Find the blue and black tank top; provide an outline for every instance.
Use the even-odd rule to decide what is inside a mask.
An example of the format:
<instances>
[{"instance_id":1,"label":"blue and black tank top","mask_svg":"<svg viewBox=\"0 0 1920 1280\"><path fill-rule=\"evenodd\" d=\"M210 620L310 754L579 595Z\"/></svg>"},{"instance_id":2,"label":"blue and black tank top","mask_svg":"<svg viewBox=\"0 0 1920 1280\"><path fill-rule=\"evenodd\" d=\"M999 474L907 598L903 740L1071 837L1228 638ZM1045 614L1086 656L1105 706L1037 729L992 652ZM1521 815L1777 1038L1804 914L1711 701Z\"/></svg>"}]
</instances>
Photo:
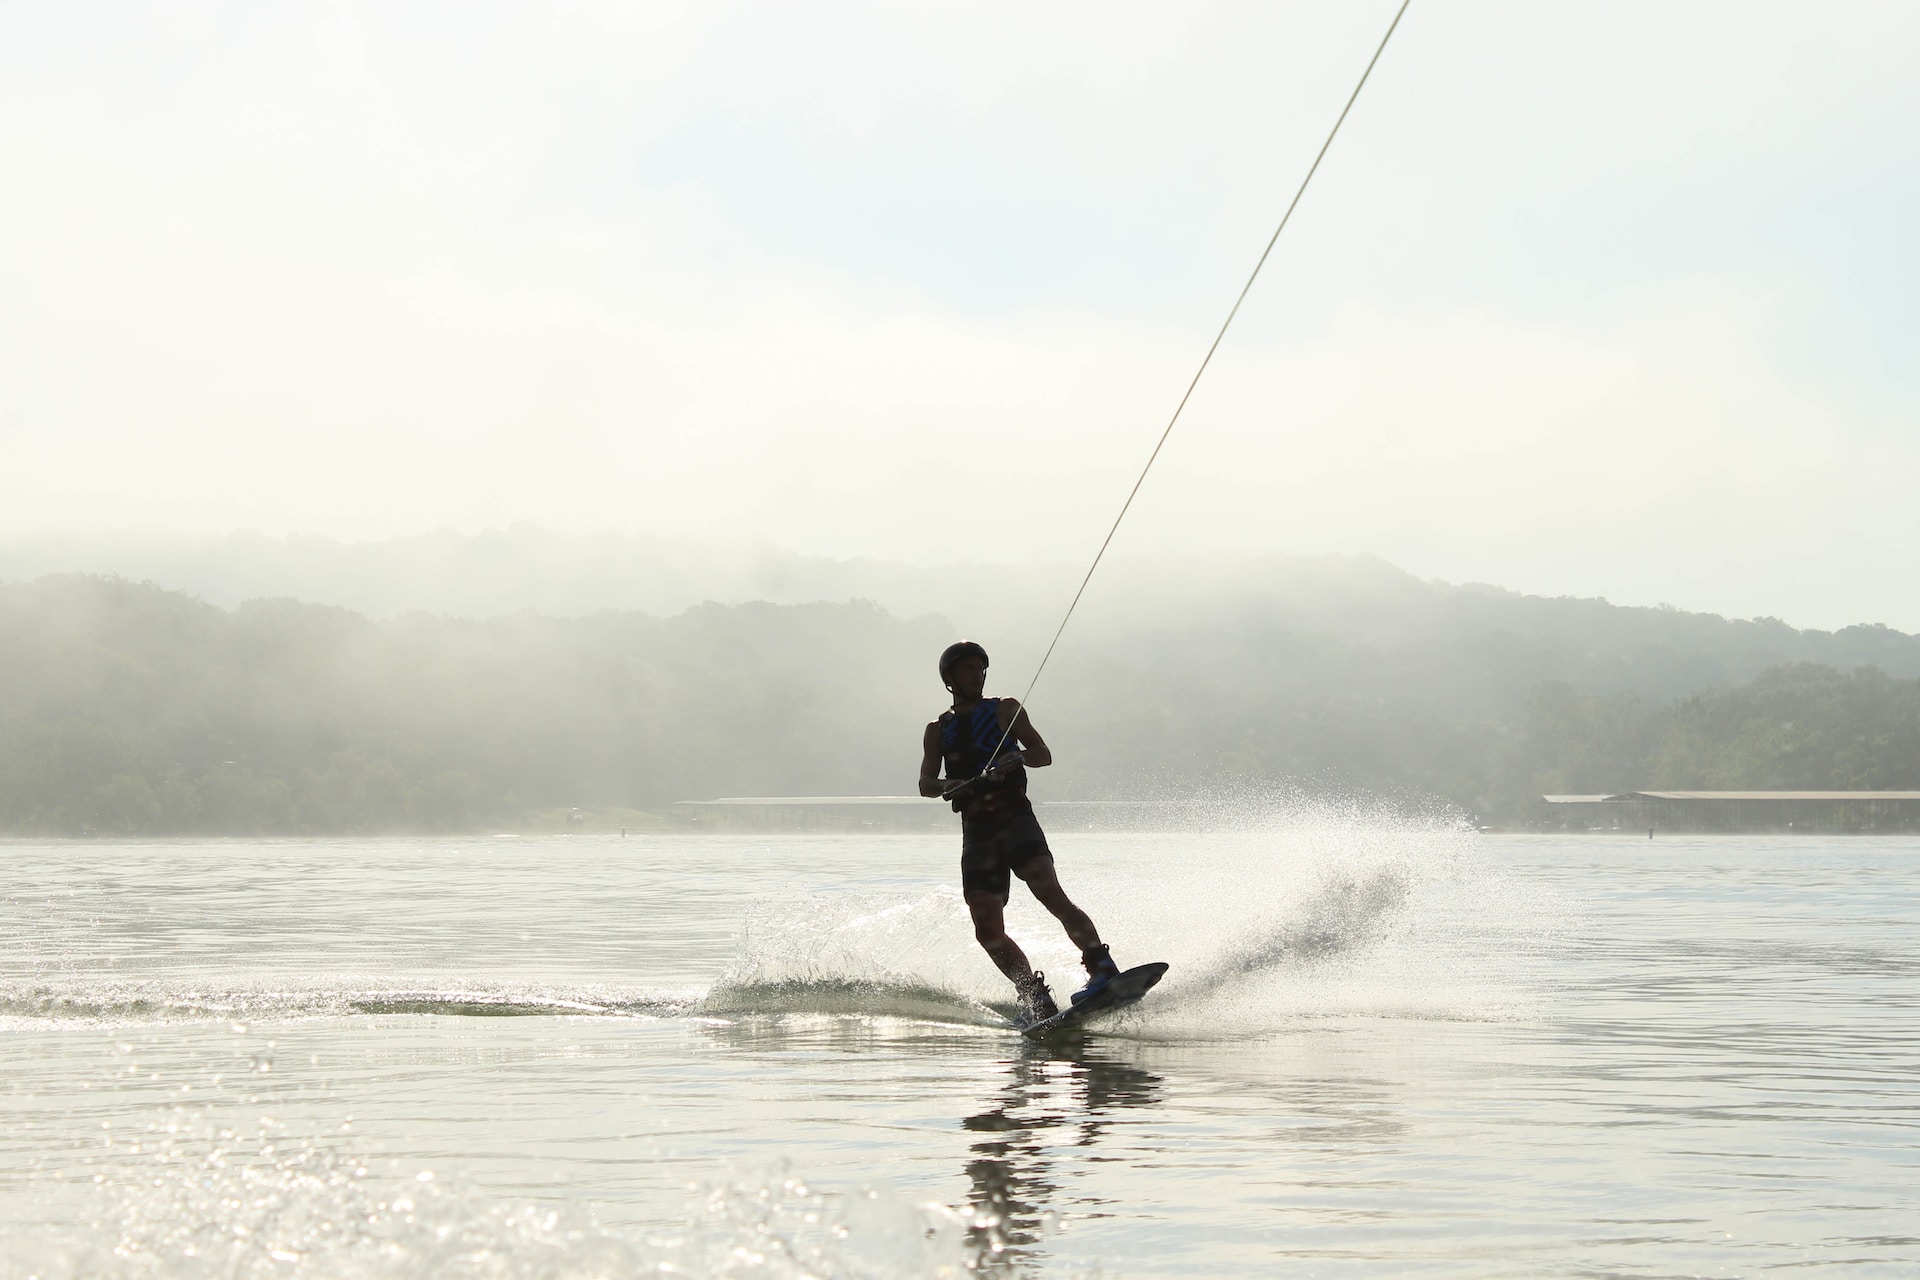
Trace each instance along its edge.
<instances>
[{"instance_id":1,"label":"blue and black tank top","mask_svg":"<svg viewBox=\"0 0 1920 1280\"><path fill-rule=\"evenodd\" d=\"M978 776L995 760L1014 754L1018 747L999 722L1000 698L982 699L964 713L949 709L939 719L945 776L951 782ZM1018 764L997 781L980 782L950 803L963 817L1032 812L1026 797L1026 769Z\"/></svg>"}]
</instances>

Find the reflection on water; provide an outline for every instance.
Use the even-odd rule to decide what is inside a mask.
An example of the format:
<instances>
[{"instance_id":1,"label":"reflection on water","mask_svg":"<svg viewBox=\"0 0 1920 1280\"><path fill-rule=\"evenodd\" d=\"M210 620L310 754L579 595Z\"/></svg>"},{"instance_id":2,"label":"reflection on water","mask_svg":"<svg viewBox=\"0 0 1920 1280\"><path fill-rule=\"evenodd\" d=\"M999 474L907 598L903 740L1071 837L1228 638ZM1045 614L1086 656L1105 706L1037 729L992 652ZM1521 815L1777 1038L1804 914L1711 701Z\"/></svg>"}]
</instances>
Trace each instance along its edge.
<instances>
[{"instance_id":1,"label":"reflection on water","mask_svg":"<svg viewBox=\"0 0 1920 1280\"><path fill-rule=\"evenodd\" d=\"M1123 1112L1155 1108L1164 1101L1163 1077L1119 1056L1125 1049L1093 1039L1040 1045L1005 1030L963 1029L908 1020L788 1014L708 1022L699 1038L726 1051L729 1068L763 1081L754 1108L769 1120L785 1114L842 1134L854 1117L885 1109L923 1135L886 1180L911 1176L908 1166L939 1157L916 1119L940 1130L953 1125L932 1102L961 1083L970 1067L991 1064L992 1079L977 1109L959 1119L958 1130L967 1139L961 1164L965 1191L937 1197L960 1211L970 1268L994 1275L1036 1274L1046 1270L1046 1242L1066 1220L1095 1220L1124 1212L1118 1189L1134 1183L1122 1173L1142 1158L1141 1127L1122 1138ZM789 1093L787 1083L803 1072L810 1085Z\"/></svg>"},{"instance_id":2,"label":"reflection on water","mask_svg":"<svg viewBox=\"0 0 1920 1280\"><path fill-rule=\"evenodd\" d=\"M969 1231L983 1271L1011 1272L1057 1224L1062 1195L1054 1152L1063 1145L1084 1150L1098 1146L1118 1109L1149 1107L1161 1101L1160 1076L1107 1056L1091 1043L1048 1046L1022 1040L1013 1057L1004 1064L1006 1078L994 1106L964 1118L963 1129L978 1136L966 1165L972 1223Z\"/></svg>"}]
</instances>

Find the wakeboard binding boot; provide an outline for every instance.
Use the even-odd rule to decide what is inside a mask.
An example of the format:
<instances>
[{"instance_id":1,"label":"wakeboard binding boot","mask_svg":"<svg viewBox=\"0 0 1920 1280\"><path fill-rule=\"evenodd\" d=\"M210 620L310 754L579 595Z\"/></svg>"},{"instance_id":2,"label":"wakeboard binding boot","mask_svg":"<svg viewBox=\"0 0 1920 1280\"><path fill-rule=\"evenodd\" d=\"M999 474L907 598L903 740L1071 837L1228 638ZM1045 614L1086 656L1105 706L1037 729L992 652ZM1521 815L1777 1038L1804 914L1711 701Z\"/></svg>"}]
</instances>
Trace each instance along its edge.
<instances>
[{"instance_id":1,"label":"wakeboard binding boot","mask_svg":"<svg viewBox=\"0 0 1920 1280\"><path fill-rule=\"evenodd\" d=\"M1025 980L1017 980L1015 984L1023 1016L1029 1026L1055 1016L1060 1011L1041 971L1031 971Z\"/></svg>"},{"instance_id":2,"label":"wakeboard binding boot","mask_svg":"<svg viewBox=\"0 0 1920 1280\"><path fill-rule=\"evenodd\" d=\"M1121 971L1111 957L1108 945L1101 944L1082 952L1082 960L1090 978L1086 987L1072 995L1071 1000L1075 1006L1099 994Z\"/></svg>"}]
</instances>

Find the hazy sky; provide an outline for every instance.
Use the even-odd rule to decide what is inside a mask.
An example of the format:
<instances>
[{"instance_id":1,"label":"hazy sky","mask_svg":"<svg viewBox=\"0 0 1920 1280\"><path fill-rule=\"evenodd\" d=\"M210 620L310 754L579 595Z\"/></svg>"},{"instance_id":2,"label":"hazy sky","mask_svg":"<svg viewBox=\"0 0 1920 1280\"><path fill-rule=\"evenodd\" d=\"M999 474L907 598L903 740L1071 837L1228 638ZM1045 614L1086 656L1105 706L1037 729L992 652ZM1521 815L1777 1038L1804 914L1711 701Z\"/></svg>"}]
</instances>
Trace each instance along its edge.
<instances>
[{"instance_id":1,"label":"hazy sky","mask_svg":"<svg viewBox=\"0 0 1920 1280\"><path fill-rule=\"evenodd\" d=\"M564 527L759 531L802 551L925 559L1082 558L1090 552L1392 11L1393 3L810 5L28 3L0 2L0 528L300 529L353 537L528 519ZM1180 546L1376 552L1419 574L1831 625L1869 619L1920 630L1920 247L1920 6L1909 4L1416 2L1143 496L1114 554Z\"/></svg>"}]
</instances>

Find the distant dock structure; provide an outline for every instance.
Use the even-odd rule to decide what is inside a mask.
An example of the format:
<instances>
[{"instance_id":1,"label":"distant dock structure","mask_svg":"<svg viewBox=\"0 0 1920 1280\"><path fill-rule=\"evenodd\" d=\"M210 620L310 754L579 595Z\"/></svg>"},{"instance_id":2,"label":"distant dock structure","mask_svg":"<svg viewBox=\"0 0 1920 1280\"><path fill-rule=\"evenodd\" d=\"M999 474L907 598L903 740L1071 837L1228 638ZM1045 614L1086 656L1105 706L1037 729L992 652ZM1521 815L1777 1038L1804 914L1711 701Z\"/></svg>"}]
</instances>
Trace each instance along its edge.
<instances>
[{"instance_id":1,"label":"distant dock structure","mask_svg":"<svg viewBox=\"0 0 1920 1280\"><path fill-rule=\"evenodd\" d=\"M724 831L959 832L960 818L947 803L916 796L816 796L808 797L733 797L675 802L669 813L675 826ZM1184 807L1152 801L1034 801L1041 824L1050 830L1151 830L1183 825Z\"/></svg>"},{"instance_id":2,"label":"distant dock structure","mask_svg":"<svg viewBox=\"0 0 1920 1280\"><path fill-rule=\"evenodd\" d=\"M1544 795L1549 829L1619 831L1653 830L1680 833L1824 833L1847 834L1902 833L1920 831L1920 791L1674 791L1660 790L1598 795Z\"/></svg>"}]
</instances>

